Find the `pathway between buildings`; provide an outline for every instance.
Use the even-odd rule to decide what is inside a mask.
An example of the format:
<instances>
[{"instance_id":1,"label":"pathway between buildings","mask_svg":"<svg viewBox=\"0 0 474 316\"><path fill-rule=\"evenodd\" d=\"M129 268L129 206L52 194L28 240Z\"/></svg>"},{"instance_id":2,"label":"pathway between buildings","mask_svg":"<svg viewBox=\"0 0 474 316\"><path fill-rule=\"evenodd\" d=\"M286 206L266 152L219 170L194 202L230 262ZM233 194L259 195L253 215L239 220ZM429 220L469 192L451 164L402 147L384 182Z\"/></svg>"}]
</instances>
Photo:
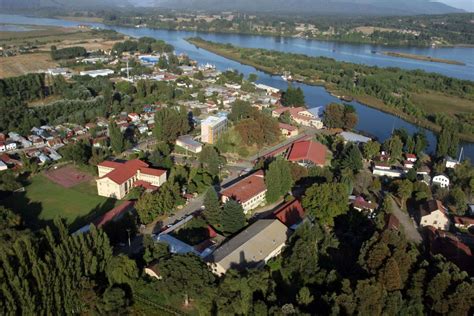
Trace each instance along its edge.
<instances>
[{"instance_id":1,"label":"pathway between buildings","mask_svg":"<svg viewBox=\"0 0 474 316\"><path fill-rule=\"evenodd\" d=\"M416 225L412 219L407 213L403 211L390 195L390 199L392 203L392 211L394 216L398 219L404 230L404 232L408 240L412 241L418 244L422 241L422 237L418 231Z\"/></svg>"}]
</instances>

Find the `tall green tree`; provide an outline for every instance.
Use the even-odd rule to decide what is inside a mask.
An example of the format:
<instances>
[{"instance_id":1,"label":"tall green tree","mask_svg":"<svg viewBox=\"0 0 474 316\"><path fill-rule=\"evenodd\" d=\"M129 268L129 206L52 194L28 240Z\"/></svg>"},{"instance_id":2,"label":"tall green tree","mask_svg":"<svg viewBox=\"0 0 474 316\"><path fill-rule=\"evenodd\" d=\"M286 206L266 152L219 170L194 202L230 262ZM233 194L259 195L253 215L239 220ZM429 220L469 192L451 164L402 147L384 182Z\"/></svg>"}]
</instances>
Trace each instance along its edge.
<instances>
[{"instance_id":1,"label":"tall green tree","mask_svg":"<svg viewBox=\"0 0 474 316\"><path fill-rule=\"evenodd\" d=\"M111 147L114 153L118 154L122 153L125 149L125 140L124 136L115 122L113 122L113 121L109 123L108 130L110 139Z\"/></svg>"},{"instance_id":2,"label":"tall green tree","mask_svg":"<svg viewBox=\"0 0 474 316\"><path fill-rule=\"evenodd\" d=\"M303 206L309 215L317 220L322 224L332 226L334 223L334 218L347 212L349 210L347 200L348 196L347 191L347 187L341 183L326 183L322 184L315 184L306 190L303 200Z\"/></svg>"},{"instance_id":3,"label":"tall green tree","mask_svg":"<svg viewBox=\"0 0 474 316\"><path fill-rule=\"evenodd\" d=\"M207 191L204 197L203 205L205 206L204 215L209 222L214 225L220 224L222 219L222 210L219 201L217 193L214 188L212 185Z\"/></svg>"},{"instance_id":4,"label":"tall green tree","mask_svg":"<svg viewBox=\"0 0 474 316\"><path fill-rule=\"evenodd\" d=\"M224 205L223 209L221 222L223 231L228 234L232 234L238 231L243 228L246 224L246 219L243 208L239 203L232 199L229 199Z\"/></svg>"}]
</instances>

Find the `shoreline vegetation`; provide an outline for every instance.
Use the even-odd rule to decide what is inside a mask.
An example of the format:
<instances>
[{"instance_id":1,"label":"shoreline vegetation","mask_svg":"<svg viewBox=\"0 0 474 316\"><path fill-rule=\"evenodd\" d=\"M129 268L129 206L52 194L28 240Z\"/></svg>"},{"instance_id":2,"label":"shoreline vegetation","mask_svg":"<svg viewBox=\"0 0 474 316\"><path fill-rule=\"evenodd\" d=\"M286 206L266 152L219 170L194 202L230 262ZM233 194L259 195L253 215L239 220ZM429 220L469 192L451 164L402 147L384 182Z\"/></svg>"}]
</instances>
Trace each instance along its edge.
<instances>
[{"instance_id":1,"label":"shoreline vegetation","mask_svg":"<svg viewBox=\"0 0 474 316\"><path fill-rule=\"evenodd\" d=\"M445 59L439 58L434 58L430 56L419 55L415 54L397 52L393 52L389 51L391 52L381 52L381 54L393 57L403 58L424 61L439 63L442 63L454 65L459 65L463 66L467 65L465 63L454 60Z\"/></svg>"},{"instance_id":2,"label":"shoreline vegetation","mask_svg":"<svg viewBox=\"0 0 474 316\"><path fill-rule=\"evenodd\" d=\"M350 91L339 84L320 78L304 75L304 67L298 67L297 62L298 58L314 63L318 61L325 61L336 64L342 69L347 68L348 65L358 68L365 68L371 71L375 69L382 71L386 71L392 74L394 69L385 70L382 68L359 65L343 62L339 62L329 58L323 57L313 57L299 54L285 53L261 49L247 48L239 48L229 44L221 44L208 41L198 38L188 38L187 41L197 47L211 52L221 56L255 68L256 69L269 74L279 76L289 70L287 69L279 69L275 67L264 65L264 61L262 57L260 62L256 62L257 57L253 58L251 53L269 56L274 60L282 56L293 57L292 62L296 69L300 69L300 73L296 73L292 72L293 81L300 82L308 85L317 86L323 86L329 93L343 101L355 100L365 105L395 116L420 127L425 128L437 133L441 131L443 124L455 124L458 128L458 135L463 141L474 142L474 127L471 120L474 115L474 101L472 97L468 100L473 106L470 112L466 115L470 117L469 122L460 122L459 119L466 113L458 113L458 116L449 116L445 113L440 113L434 114L441 116L438 123L431 121L426 117L431 114L426 114L422 115L422 110L420 106L412 105L411 111L418 111L416 116L405 112L398 107L389 105L380 98L361 91ZM417 70L413 71L399 70L405 73L422 73L428 76L434 75ZM470 86L471 94L474 93L474 88L472 82L459 80ZM460 123L462 123L463 127L472 128L469 133L461 130ZM450 80L458 80L446 77L439 75L440 78L446 78ZM461 97L452 96L454 102Z\"/></svg>"}]
</instances>

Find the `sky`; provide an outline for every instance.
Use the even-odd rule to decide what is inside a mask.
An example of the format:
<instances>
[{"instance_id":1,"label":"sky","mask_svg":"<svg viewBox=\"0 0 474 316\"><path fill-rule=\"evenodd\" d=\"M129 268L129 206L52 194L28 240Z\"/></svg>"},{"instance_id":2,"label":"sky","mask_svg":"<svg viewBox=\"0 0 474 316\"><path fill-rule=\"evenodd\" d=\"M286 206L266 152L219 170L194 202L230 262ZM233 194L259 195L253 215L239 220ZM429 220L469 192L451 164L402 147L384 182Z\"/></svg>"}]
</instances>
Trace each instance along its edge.
<instances>
[{"instance_id":1,"label":"sky","mask_svg":"<svg viewBox=\"0 0 474 316\"><path fill-rule=\"evenodd\" d=\"M463 9L470 12L474 12L474 0L437 0L440 2L444 3L453 7Z\"/></svg>"}]
</instances>

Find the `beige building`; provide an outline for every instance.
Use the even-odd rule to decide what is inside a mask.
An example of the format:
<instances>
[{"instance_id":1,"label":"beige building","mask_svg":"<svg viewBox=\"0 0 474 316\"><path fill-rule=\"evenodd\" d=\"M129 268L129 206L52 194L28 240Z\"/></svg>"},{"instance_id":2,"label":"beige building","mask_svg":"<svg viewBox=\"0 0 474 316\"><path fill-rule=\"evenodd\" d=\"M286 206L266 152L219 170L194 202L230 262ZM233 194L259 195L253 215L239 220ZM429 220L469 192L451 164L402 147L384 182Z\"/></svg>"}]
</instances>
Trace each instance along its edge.
<instances>
[{"instance_id":1,"label":"beige building","mask_svg":"<svg viewBox=\"0 0 474 316\"><path fill-rule=\"evenodd\" d=\"M139 186L143 187L147 190L153 191L159 188L166 180L166 170L150 168L148 164L138 159L134 159L126 162L110 161L104 161L98 165L98 173L99 177L97 180L98 195L111 198L122 199L129 193L132 188Z\"/></svg>"},{"instance_id":2,"label":"beige building","mask_svg":"<svg viewBox=\"0 0 474 316\"><path fill-rule=\"evenodd\" d=\"M221 192L221 199L222 203L226 203L229 199L233 199L242 205L245 213L247 213L251 210L266 202L266 193L267 189L265 184L263 171L260 170L248 176L236 183L229 187L225 189Z\"/></svg>"},{"instance_id":3,"label":"beige building","mask_svg":"<svg viewBox=\"0 0 474 316\"><path fill-rule=\"evenodd\" d=\"M424 227L427 226L431 226L437 229L442 230L449 230L450 225L450 221L448 216L446 207L438 200L430 200L423 205L420 209L419 218L418 218L420 226Z\"/></svg>"},{"instance_id":4,"label":"beige building","mask_svg":"<svg viewBox=\"0 0 474 316\"><path fill-rule=\"evenodd\" d=\"M205 143L215 144L222 134L227 130L228 126L228 121L226 117L220 117L210 116L201 122L201 141Z\"/></svg>"},{"instance_id":5,"label":"beige building","mask_svg":"<svg viewBox=\"0 0 474 316\"><path fill-rule=\"evenodd\" d=\"M218 248L210 255L206 258L213 272L218 275L223 275L231 268L242 270L249 268L257 268L263 266L272 258L279 255L284 247L290 232L288 228L281 222L277 219L262 219L257 221Z\"/></svg>"}]
</instances>

